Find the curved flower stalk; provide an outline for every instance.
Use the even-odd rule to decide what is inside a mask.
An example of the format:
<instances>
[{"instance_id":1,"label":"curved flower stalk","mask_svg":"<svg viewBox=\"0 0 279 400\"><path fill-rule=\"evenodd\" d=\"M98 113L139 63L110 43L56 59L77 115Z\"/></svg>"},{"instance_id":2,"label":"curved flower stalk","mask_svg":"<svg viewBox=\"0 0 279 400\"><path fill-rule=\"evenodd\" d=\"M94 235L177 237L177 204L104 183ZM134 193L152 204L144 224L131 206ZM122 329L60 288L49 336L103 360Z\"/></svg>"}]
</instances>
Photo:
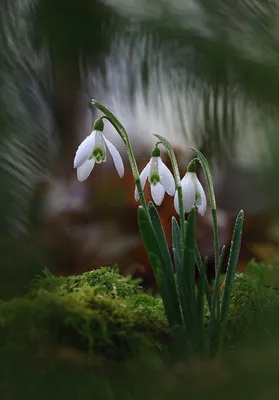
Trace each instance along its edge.
<instances>
[{"instance_id":1,"label":"curved flower stalk","mask_svg":"<svg viewBox=\"0 0 279 400\"><path fill-rule=\"evenodd\" d=\"M175 182L173 176L171 172L161 159L160 154L160 150L156 146L152 152L152 157L148 163L142 171L140 175L140 180L143 191L148 178L151 188L151 194L154 201L157 206L161 205L164 198L166 191L170 196L174 196L175 192ZM139 199L139 195L137 187L135 189L135 198L137 202Z\"/></svg>"},{"instance_id":2,"label":"curved flower stalk","mask_svg":"<svg viewBox=\"0 0 279 400\"><path fill-rule=\"evenodd\" d=\"M141 203L146 213L149 215L146 202L141 185L139 173L136 161L134 155L131 143L128 135L124 127L112 113L103 105L96 100L92 99L91 103L101 111L104 115L100 117L98 121L103 124L102 118L106 118L112 125L118 133L122 139L124 143L126 149L132 172L138 191ZM98 122L96 120L95 124Z\"/></svg>"},{"instance_id":3,"label":"curved flower stalk","mask_svg":"<svg viewBox=\"0 0 279 400\"><path fill-rule=\"evenodd\" d=\"M193 207L197 207L199 213L203 216L206 212L207 202L204 190L194 170L194 164L192 163L188 168L185 175L181 181L183 201L183 206L184 212L189 213ZM177 213L179 214L178 194L177 190L174 199L174 206Z\"/></svg>"},{"instance_id":4,"label":"curved flower stalk","mask_svg":"<svg viewBox=\"0 0 279 400\"><path fill-rule=\"evenodd\" d=\"M174 175L176 190L178 194L178 201L179 217L180 221L181 239L183 243L185 239L185 218L183 210L183 202L182 189L180 175L178 165L174 151L168 140L160 135L156 134L154 134L154 135L165 148L170 158Z\"/></svg>"},{"instance_id":5,"label":"curved flower stalk","mask_svg":"<svg viewBox=\"0 0 279 400\"><path fill-rule=\"evenodd\" d=\"M88 137L84 139L77 149L76 154L74 160L74 168L77 169L77 177L80 182L82 182L88 178L94 167L96 163L101 163L106 161L106 148L108 148L113 160L116 169L120 177L123 177L124 173L124 167L122 159L120 154L116 148L104 135L102 131L103 125L103 121L97 120L94 126L95 128L96 124L99 129L94 129Z\"/></svg>"}]
</instances>

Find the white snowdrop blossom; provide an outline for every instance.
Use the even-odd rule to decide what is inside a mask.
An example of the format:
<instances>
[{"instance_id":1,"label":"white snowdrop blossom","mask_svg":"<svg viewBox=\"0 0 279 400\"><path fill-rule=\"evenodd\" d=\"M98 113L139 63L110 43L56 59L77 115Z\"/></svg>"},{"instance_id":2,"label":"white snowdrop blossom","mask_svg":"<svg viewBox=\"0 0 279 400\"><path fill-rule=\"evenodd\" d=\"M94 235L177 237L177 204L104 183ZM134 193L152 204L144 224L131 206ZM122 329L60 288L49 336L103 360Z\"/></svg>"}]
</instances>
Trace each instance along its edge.
<instances>
[{"instance_id":1,"label":"white snowdrop blossom","mask_svg":"<svg viewBox=\"0 0 279 400\"><path fill-rule=\"evenodd\" d=\"M122 159L120 154L114 145L105 137L101 131L97 130L93 130L90 135L85 138L78 148L74 160L74 168L77 169L77 177L80 182L82 182L88 178L94 167L95 163L101 163L106 161L106 147L107 147L111 155L116 169L120 177L123 177L124 173L124 167Z\"/></svg>"},{"instance_id":2,"label":"white snowdrop blossom","mask_svg":"<svg viewBox=\"0 0 279 400\"><path fill-rule=\"evenodd\" d=\"M174 178L171 172L168 168L163 162L160 156L152 156L148 163L142 171L140 175L140 180L143 191L144 189L147 178L151 186L151 194L154 201L157 206L161 205L164 198L166 191L170 196L174 196L175 192L175 183ZM135 198L137 202L139 199L139 195L137 187L135 189Z\"/></svg>"},{"instance_id":3,"label":"white snowdrop blossom","mask_svg":"<svg viewBox=\"0 0 279 400\"><path fill-rule=\"evenodd\" d=\"M207 206L207 202L204 190L195 172L187 172L181 181L183 201L184 212L189 213L194 206L196 206L200 215L204 216ZM179 213L178 198L178 193L176 190L174 201L174 206L177 213Z\"/></svg>"}]
</instances>

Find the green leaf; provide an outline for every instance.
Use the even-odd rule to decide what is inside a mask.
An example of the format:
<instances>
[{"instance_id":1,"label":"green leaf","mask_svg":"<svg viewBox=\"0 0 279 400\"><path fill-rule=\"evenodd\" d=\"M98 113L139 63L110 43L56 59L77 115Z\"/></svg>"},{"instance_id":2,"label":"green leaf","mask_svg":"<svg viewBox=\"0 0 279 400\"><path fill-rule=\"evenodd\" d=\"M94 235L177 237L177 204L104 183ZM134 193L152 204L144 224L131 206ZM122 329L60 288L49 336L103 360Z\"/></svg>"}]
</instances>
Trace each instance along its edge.
<instances>
[{"instance_id":1,"label":"green leaf","mask_svg":"<svg viewBox=\"0 0 279 400\"><path fill-rule=\"evenodd\" d=\"M186 328L190 335L193 342L196 328L196 317L195 313L196 309L195 280L195 227L196 223L195 214L195 209L193 208L190 213L188 218L188 222L185 223L186 229L186 236L184 244L184 251L182 268L177 270L177 276L180 299L184 320Z\"/></svg>"},{"instance_id":2,"label":"green leaf","mask_svg":"<svg viewBox=\"0 0 279 400\"><path fill-rule=\"evenodd\" d=\"M224 292L221 310L221 314L219 332L217 354L220 354L223 348L224 338L226 333L227 323L227 317L230 303L231 299L232 288L237 267L240 249L241 243L242 232L243 228L244 214L243 210L241 210L238 215L236 220L233 234L231 242L231 245L226 274Z\"/></svg>"},{"instance_id":3,"label":"green leaf","mask_svg":"<svg viewBox=\"0 0 279 400\"><path fill-rule=\"evenodd\" d=\"M177 323L182 324L182 321L178 296L174 276L174 272L171 258L166 238L161 222L160 217L155 207L152 202L149 202L148 207L149 213L155 234L157 238L157 243L160 251L162 272L163 276L162 280L164 281L167 288L168 294L172 301L173 307L173 312L176 315Z\"/></svg>"},{"instance_id":4,"label":"green leaf","mask_svg":"<svg viewBox=\"0 0 279 400\"><path fill-rule=\"evenodd\" d=\"M196 241L195 248L195 259L199 272L204 268L205 271L205 265L203 261L202 260L198 246ZM209 309L211 309L212 303L212 296L208 280L206 274L205 275L205 292Z\"/></svg>"},{"instance_id":5,"label":"green leaf","mask_svg":"<svg viewBox=\"0 0 279 400\"><path fill-rule=\"evenodd\" d=\"M203 352L205 347L204 344L204 333L205 335L204 326L204 302L206 283L207 280L205 270L205 266L202 262L202 264L199 270L199 278L197 292L197 331L199 335L199 350L202 355Z\"/></svg>"},{"instance_id":6,"label":"green leaf","mask_svg":"<svg viewBox=\"0 0 279 400\"><path fill-rule=\"evenodd\" d=\"M183 274L183 256L184 258L183 250L181 234L180 228L175 218L173 216L172 221L172 247L174 260L176 269L177 279L177 283L180 301L181 305L185 326L187 322L191 320L191 316L189 311L189 307L187 306L188 302L187 287L186 288L187 282ZM185 226L187 226L187 221L185 221Z\"/></svg>"},{"instance_id":7,"label":"green leaf","mask_svg":"<svg viewBox=\"0 0 279 400\"><path fill-rule=\"evenodd\" d=\"M215 279L214 284L212 301L212 305L210 309L210 318L208 332L208 342L211 348L212 342L212 337L220 337L220 331L222 323L220 316L220 308L221 304L220 291L220 277L225 248L225 246L223 246L220 254L219 261L216 271Z\"/></svg>"},{"instance_id":8,"label":"green leaf","mask_svg":"<svg viewBox=\"0 0 279 400\"><path fill-rule=\"evenodd\" d=\"M164 261L165 269L164 273L166 274L170 282L174 282L173 276L174 274L172 262L166 238L161 222L160 217L155 207L152 202L149 202L148 207L148 209L151 220L155 234L156 234L158 246L159 247L161 256Z\"/></svg>"},{"instance_id":9,"label":"green leaf","mask_svg":"<svg viewBox=\"0 0 279 400\"><path fill-rule=\"evenodd\" d=\"M239 255L241 243L242 232L243 228L244 214L243 210L241 210L238 215L236 221L232 238L230 251L225 281L224 293L221 311L221 321L224 321L226 319L229 307L231 296L232 287L233 283L238 262Z\"/></svg>"},{"instance_id":10,"label":"green leaf","mask_svg":"<svg viewBox=\"0 0 279 400\"><path fill-rule=\"evenodd\" d=\"M147 214L142 206L138 206L138 222L141 235L143 241L148 254L148 255L153 254L157 255L158 253L159 255L159 250L155 233L149 219ZM156 280L157 280L157 273L156 268L154 271ZM160 281L156 283L160 284Z\"/></svg>"},{"instance_id":11,"label":"green leaf","mask_svg":"<svg viewBox=\"0 0 279 400\"><path fill-rule=\"evenodd\" d=\"M184 277L186 278L186 282L188 282L189 289L189 293L193 302L194 302L195 298L195 247L196 239L195 241L196 227L196 215L195 208L192 209L189 215L186 227L186 237L184 247L183 273Z\"/></svg>"},{"instance_id":12,"label":"green leaf","mask_svg":"<svg viewBox=\"0 0 279 400\"><path fill-rule=\"evenodd\" d=\"M174 259L176 270L176 272L180 265L180 269L181 268L183 261L183 250L181 234L180 228L175 217L172 217L172 247L174 258Z\"/></svg>"},{"instance_id":13,"label":"green leaf","mask_svg":"<svg viewBox=\"0 0 279 400\"><path fill-rule=\"evenodd\" d=\"M216 274L214 283L213 294L213 299L211 312L213 320L215 320L215 316L219 321L220 317L220 301L221 303L220 294L220 277L222 266L224 256L225 246L223 246L220 255L219 259L219 263L216 270Z\"/></svg>"},{"instance_id":14,"label":"green leaf","mask_svg":"<svg viewBox=\"0 0 279 400\"><path fill-rule=\"evenodd\" d=\"M161 248L162 250L163 248L162 244L159 245L158 237L162 240L162 235L164 235L160 220L158 220L156 214L157 212L154 206L150 207L152 215L154 226L152 224L148 214L141 205L138 209L138 220L141 236L147 251L150 262L153 268L155 277L165 309L168 321L171 327L177 325L182 325L182 321L179 303L172 268L172 264L168 264L168 258L164 248L162 256ZM159 237L156 233L156 230L159 230ZM163 255L167 257L165 260ZM155 209L156 213L153 213Z\"/></svg>"}]
</instances>

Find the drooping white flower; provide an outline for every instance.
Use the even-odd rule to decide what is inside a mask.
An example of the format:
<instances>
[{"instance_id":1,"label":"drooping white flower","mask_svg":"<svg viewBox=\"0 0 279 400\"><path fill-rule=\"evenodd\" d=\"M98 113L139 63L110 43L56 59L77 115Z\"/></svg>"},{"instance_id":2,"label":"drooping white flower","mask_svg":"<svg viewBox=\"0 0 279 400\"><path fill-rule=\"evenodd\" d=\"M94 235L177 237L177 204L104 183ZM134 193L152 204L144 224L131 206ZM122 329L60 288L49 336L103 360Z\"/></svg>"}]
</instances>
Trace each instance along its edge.
<instances>
[{"instance_id":1,"label":"drooping white flower","mask_svg":"<svg viewBox=\"0 0 279 400\"><path fill-rule=\"evenodd\" d=\"M161 205L164 198L166 191L170 196L174 196L175 192L175 183L174 178L171 172L168 168L163 162L161 158L159 149L155 148L153 151L151 159L142 171L140 175L140 179L142 188L144 190L145 185L147 178L151 186L151 194L154 201L157 206ZM139 195L137 187L135 189L135 198L137 202L139 199Z\"/></svg>"},{"instance_id":2,"label":"drooping white flower","mask_svg":"<svg viewBox=\"0 0 279 400\"><path fill-rule=\"evenodd\" d=\"M195 172L187 172L181 181L183 201L184 212L189 213L194 206L196 206L200 214L204 216L207 206L207 202L204 190ZM178 192L176 190L174 201L174 205L175 209L179 214L178 197Z\"/></svg>"},{"instance_id":3,"label":"drooping white flower","mask_svg":"<svg viewBox=\"0 0 279 400\"><path fill-rule=\"evenodd\" d=\"M85 138L78 148L74 160L74 168L77 169L77 177L80 182L82 182L88 178L94 167L95 163L101 163L106 161L106 147L107 147L111 155L116 169L120 177L123 177L124 173L124 167L122 159L120 154L114 145L104 136L102 131L97 130L93 130L89 136Z\"/></svg>"}]
</instances>

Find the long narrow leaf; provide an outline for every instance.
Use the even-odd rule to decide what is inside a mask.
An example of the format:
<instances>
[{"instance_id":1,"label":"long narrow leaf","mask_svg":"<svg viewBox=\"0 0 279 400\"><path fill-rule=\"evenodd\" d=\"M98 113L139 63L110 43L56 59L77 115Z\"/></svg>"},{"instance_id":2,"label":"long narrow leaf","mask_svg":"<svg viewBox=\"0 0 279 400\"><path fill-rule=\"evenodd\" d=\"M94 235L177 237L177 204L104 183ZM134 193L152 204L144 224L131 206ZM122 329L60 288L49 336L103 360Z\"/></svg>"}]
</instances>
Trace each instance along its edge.
<instances>
[{"instance_id":1,"label":"long narrow leaf","mask_svg":"<svg viewBox=\"0 0 279 400\"><path fill-rule=\"evenodd\" d=\"M182 266L183 260L183 248L181 234L180 228L175 217L172 217L172 247L173 253L176 253L176 256L175 255L174 258L176 269L176 271L178 267L177 265L176 258L177 257L181 266Z\"/></svg>"},{"instance_id":2,"label":"long narrow leaf","mask_svg":"<svg viewBox=\"0 0 279 400\"><path fill-rule=\"evenodd\" d=\"M212 341L213 337L220 337L221 322L220 315L220 305L221 301L220 294L220 277L223 260L224 256L225 246L223 246L220 255L219 259L219 263L216 270L216 274L214 284L212 302L212 306L210 309L210 318L208 332L208 343L211 348L212 346ZM211 350L215 350L215 348ZM218 341L217 344L218 346Z\"/></svg>"},{"instance_id":3,"label":"long narrow leaf","mask_svg":"<svg viewBox=\"0 0 279 400\"><path fill-rule=\"evenodd\" d=\"M148 217L143 207L139 205L138 210L138 219L139 227L141 235L143 241L148 254L148 255L153 254L157 255L159 254L159 250L157 241L155 233ZM159 272L155 267L154 272L156 280L157 282L157 277ZM160 287L160 280L159 278L157 283Z\"/></svg>"},{"instance_id":4,"label":"long narrow leaf","mask_svg":"<svg viewBox=\"0 0 279 400\"><path fill-rule=\"evenodd\" d=\"M225 281L224 293L221 311L221 321L224 321L226 319L229 307L230 300L232 288L233 283L238 262L239 255L241 243L242 232L243 228L244 214L243 210L241 210L238 215L236 221L232 238L230 251Z\"/></svg>"},{"instance_id":5,"label":"long narrow leaf","mask_svg":"<svg viewBox=\"0 0 279 400\"><path fill-rule=\"evenodd\" d=\"M172 221L172 248L175 266L177 278L177 282L179 297L183 315L183 319L186 327L187 321L191 321L191 316L189 311L188 302L189 302L188 295L185 278L183 274L183 256L184 258L183 250L181 233L180 228L175 218L173 216ZM184 223L187 225L187 222Z\"/></svg>"},{"instance_id":6,"label":"long narrow leaf","mask_svg":"<svg viewBox=\"0 0 279 400\"><path fill-rule=\"evenodd\" d=\"M174 279L170 281L169 275L164 273L166 268L160 249L155 231L146 212L141 205L138 209L138 220L141 236L146 248L151 265L152 264L156 280L164 305L168 321L171 327L177 325L182 325L182 320Z\"/></svg>"},{"instance_id":7,"label":"long narrow leaf","mask_svg":"<svg viewBox=\"0 0 279 400\"><path fill-rule=\"evenodd\" d=\"M193 208L190 213L188 219L186 226L186 236L184 246L184 250L183 263L181 272L177 276L179 284L179 288L181 288L181 305L183 312L184 317L188 319L185 320L186 329L188 330L193 346L197 338L196 335L197 324L196 323L196 304L195 281L195 241L196 219L195 209Z\"/></svg>"},{"instance_id":8,"label":"long narrow leaf","mask_svg":"<svg viewBox=\"0 0 279 400\"><path fill-rule=\"evenodd\" d=\"M161 222L160 217L155 207L152 202L149 202L148 207L148 209L151 220L155 234L157 238L158 247L159 247L162 258L164 260L164 264L165 268L164 272L167 276L169 281L174 283L174 279L173 277L174 275L172 262L166 238Z\"/></svg>"},{"instance_id":9,"label":"long narrow leaf","mask_svg":"<svg viewBox=\"0 0 279 400\"><path fill-rule=\"evenodd\" d=\"M186 237L184 245L183 271L183 277L189 289L189 293L190 297L189 300L194 303L191 303L191 305L194 306L195 298L195 247L196 219L195 208L192 209L189 215L186 227Z\"/></svg>"},{"instance_id":10,"label":"long narrow leaf","mask_svg":"<svg viewBox=\"0 0 279 400\"><path fill-rule=\"evenodd\" d=\"M205 295L206 279L205 266L202 262L202 264L199 270L199 277L197 293L197 328L199 335L199 350L200 354L203 354L204 350L204 318L204 301Z\"/></svg>"},{"instance_id":11,"label":"long narrow leaf","mask_svg":"<svg viewBox=\"0 0 279 400\"><path fill-rule=\"evenodd\" d=\"M195 250L195 260L200 274L201 269L204 268L205 270L205 266L202 260L198 246L196 241ZM211 309L212 303L212 296L208 280L206 274L205 275L205 292L208 305L209 309Z\"/></svg>"},{"instance_id":12,"label":"long narrow leaf","mask_svg":"<svg viewBox=\"0 0 279 400\"><path fill-rule=\"evenodd\" d=\"M182 321L180 311L180 306L174 276L174 271L172 261L169 250L168 245L164 231L161 222L160 217L155 207L152 202L149 202L148 207L149 213L155 234L157 238L158 248L159 246L161 258L162 272L164 275L164 280L168 290L170 296L172 300L174 310L177 315L177 318L181 325Z\"/></svg>"},{"instance_id":13,"label":"long narrow leaf","mask_svg":"<svg viewBox=\"0 0 279 400\"><path fill-rule=\"evenodd\" d=\"M219 263L216 271L215 282L214 280L213 296L212 307L211 312L213 320L217 319L218 321L220 318L220 300L221 302L220 295L220 278L222 266L224 255L225 249L225 245L224 245L221 250L220 256L219 259Z\"/></svg>"}]
</instances>

